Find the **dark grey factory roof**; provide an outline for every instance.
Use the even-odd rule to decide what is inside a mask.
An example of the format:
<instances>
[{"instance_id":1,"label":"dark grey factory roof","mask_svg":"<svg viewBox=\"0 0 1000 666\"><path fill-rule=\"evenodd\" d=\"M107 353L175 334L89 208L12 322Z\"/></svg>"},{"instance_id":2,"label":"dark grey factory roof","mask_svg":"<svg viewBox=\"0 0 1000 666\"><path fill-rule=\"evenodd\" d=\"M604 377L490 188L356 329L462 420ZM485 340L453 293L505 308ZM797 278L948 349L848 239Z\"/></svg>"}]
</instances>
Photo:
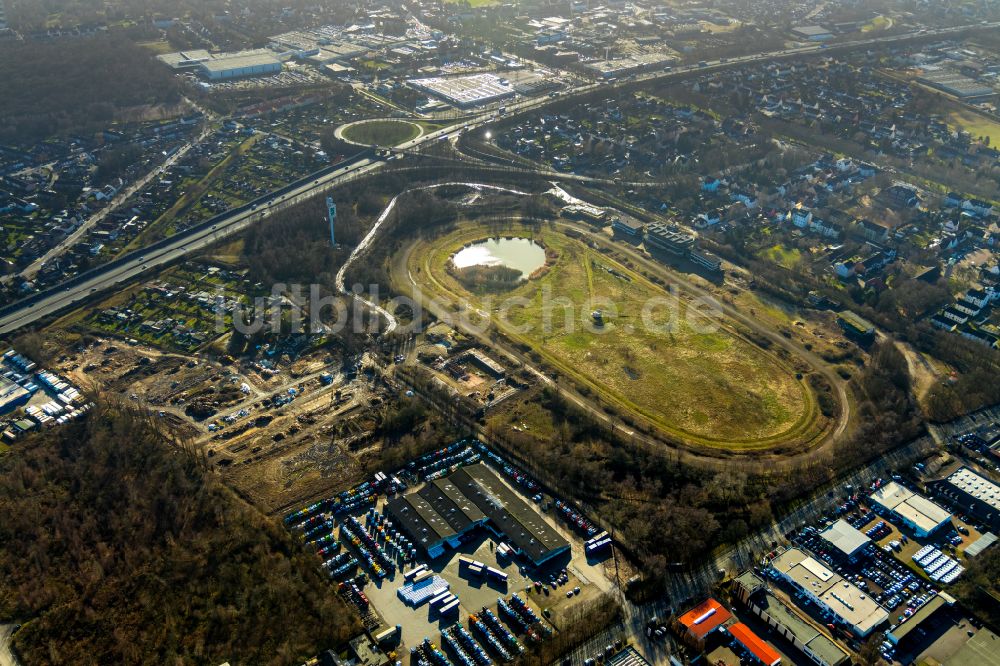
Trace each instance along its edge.
<instances>
[{"instance_id":1,"label":"dark grey factory roof","mask_svg":"<svg viewBox=\"0 0 1000 666\"><path fill-rule=\"evenodd\" d=\"M391 499L387 505L387 511L395 521L399 523L415 542L427 549L443 539L436 529L423 518L411 501L411 495Z\"/></svg>"},{"instance_id":2,"label":"dark grey factory roof","mask_svg":"<svg viewBox=\"0 0 1000 666\"><path fill-rule=\"evenodd\" d=\"M538 512L498 478L496 474L481 463L459 469L448 478L479 507L495 526L514 546L536 562L545 558L550 552L568 547L568 542L540 516Z\"/></svg>"},{"instance_id":3,"label":"dark grey factory roof","mask_svg":"<svg viewBox=\"0 0 1000 666\"><path fill-rule=\"evenodd\" d=\"M429 548L443 540L461 533L471 526L488 518L499 532L503 533L512 545L537 563L555 551L563 550L569 546L568 542L539 515L535 509L510 488L489 468L480 463L459 469L447 477L430 482L418 491L389 501L386 511L425 548Z\"/></svg>"},{"instance_id":4,"label":"dark grey factory roof","mask_svg":"<svg viewBox=\"0 0 1000 666\"><path fill-rule=\"evenodd\" d=\"M420 498L449 526L450 535L462 533L470 527L472 523L468 516L460 507L460 503L455 501L438 486L436 481L427 484L415 494ZM467 500L463 503L469 505Z\"/></svg>"},{"instance_id":5,"label":"dark grey factory roof","mask_svg":"<svg viewBox=\"0 0 1000 666\"><path fill-rule=\"evenodd\" d=\"M433 484L451 500L465 515L470 522L480 522L486 517L480 508L474 503L452 482L450 478L434 480Z\"/></svg>"}]
</instances>

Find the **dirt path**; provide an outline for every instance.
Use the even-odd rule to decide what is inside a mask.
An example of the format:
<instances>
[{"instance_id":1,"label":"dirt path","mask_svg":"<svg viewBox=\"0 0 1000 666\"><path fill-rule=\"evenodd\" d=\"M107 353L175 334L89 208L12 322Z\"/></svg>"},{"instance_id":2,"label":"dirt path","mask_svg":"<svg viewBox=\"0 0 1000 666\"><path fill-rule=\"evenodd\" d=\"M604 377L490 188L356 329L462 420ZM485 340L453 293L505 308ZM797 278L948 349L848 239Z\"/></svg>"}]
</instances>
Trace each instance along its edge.
<instances>
[{"instance_id":1,"label":"dirt path","mask_svg":"<svg viewBox=\"0 0 1000 666\"><path fill-rule=\"evenodd\" d=\"M10 648L11 641L15 625L9 624L4 625L0 625L0 666L21 666L19 661L15 658Z\"/></svg>"},{"instance_id":2,"label":"dirt path","mask_svg":"<svg viewBox=\"0 0 1000 666\"><path fill-rule=\"evenodd\" d=\"M912 382L912 392L920 405L928 391L940 378L940 372L928 361L926 357L907 343L900 341L894 341L895 346L904 356Z\"/></svg>"}]
</instances>

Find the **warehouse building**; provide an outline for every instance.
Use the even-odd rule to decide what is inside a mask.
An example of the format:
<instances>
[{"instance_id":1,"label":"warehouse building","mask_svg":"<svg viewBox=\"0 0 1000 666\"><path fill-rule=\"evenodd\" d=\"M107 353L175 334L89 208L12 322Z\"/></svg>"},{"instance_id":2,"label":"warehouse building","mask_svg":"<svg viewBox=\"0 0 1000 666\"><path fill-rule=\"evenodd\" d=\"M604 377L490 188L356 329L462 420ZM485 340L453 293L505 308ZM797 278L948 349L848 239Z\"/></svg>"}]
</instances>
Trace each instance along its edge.
<instances>
[{"instance_id":1,"label":"warehouse building","mask_svg":"<svg viewBox=\"0 0 1000 666\"><path fill-rule=\"evenodd\" d=\"M213 57L207 50L199 49L195 49L178 52L164 54L157 56L158 59L172 69L180 71L197 69L201 63L209 60Z\"/></svg>"},{"instance_id":2,"label":"warehouse building","mask_svg":"<svg viewBox=\"0 0 1000 666\"><path fill-rule=\"evenodd\" d=\"M901 651L906 651L915 644L920 645L924 640L923 631L915 631L919 628L923 630L929 627L944 626L951 624L942 618L948 614L954 605L956 600L945 592L939 592L910 616L890 629L886 634L886 639Z\"/></svg>"},{"instance_id":3,"label":"warehouse building","mask_svg":"<svg viewBox=\"0 0 1000 666\"><path fill-rule=\"evenodd\" d=\"M430 560L439 557L468 539L476 528L483 526L507 543L518 553L538 565L570 549L569 543L528 504L484 464L479 463L458 469L447 476L427 483L417 491L389 501L386 505L386 512L414 542L422 547Z\"/></svg>"},{"instance_id":4,"label":"warehouse building","mask_svg":"<svg viewBox=\"0 0 1000 666\"><path fill-rule=\"evenodd\" d=\"M772 629L783 637L818 666L844 666L850 663L850 656L831 639L768 590L765 581L751 571L746 571L734 580L734 590L737 597Z\"/></svg>"},{"instance_id":5,"label":"warehouse building","mask_svg":"<svg viewBox=\"0 0 1000 666\"><path fill-rule=\"evenodd\" d=\"M998 536L990 532L986 532L965 548L964 554L967 559L972 559L977 557L983 552L998 541Z\"/></svg>"},{"instance_id":6,"label":"warehouse building","mask_svg":"<svg viewBox=\"0 0 1000 666\"><path fill-rule=\"evenodd\" d=\"M642 72L666 69L676 61L675 57L668 55L653 53L637 54L614 59L599 60L583 63L582 67L591 74L604 79L628 76Z\"/></svg>"},{"instance_id":7,"label":"warehouse building","mask_svg":"<svg viewBox=\"0 0 1000 666\"><path fill-rule=\"evenodd\" d=\"M871 498L875 508L891 515L913 530L917 537L926 537L951 524L951 513L921 495L914 493L893 480L872 493Z\"/></svg>"},{"instance_id":8,"label":"warehouse building","mask_svg":"<svg viewBox=\"0 0 1000 666\"><path fill-rule=\"evenodd\" d=\"M516 92L508 80L490 73L451 77L433 77L410 80L408 83L411 87L438 97L459 108L468 108L512 97Z\"/></svg>"},{"instance_id":9,"label":"warehouse building","mask_svg":"<svg viewBox=\"0 0 1000 666\"><path fill-rule=\"evenodd\" d=\"M804 25L792 28L792 33L795 38L810 41L824 41L832 39L834 35L828 29L818 25Z\"/></svg>"},{"instance_id":10,"label":"warehouse building","mask_svg":"<svg viewBox=\"0 0 1000 666\"><path fill-rule=\"evenodd\" d=\"M212 54L205 50L190 50L160 55L159 60L176 71L194 71L206 78L213 81L273 74L282 71L282 63L275 53L265 48L247 51Z\"/></svg>"},{"instance_id":11,"label":"warehouse building","mask_svg":"<svg viewBox=\"0 0 1000 666\"><path fill-rule=\"evenodd\" d=\"M209 80L220 80L274 74L282 71L282 63L272 52L263 50L218 55L209 60L201 62L199 66L199 72Z\"/></svg>"},{"instance_id":12,"label":"warehouse building","mask_svg":"<svg viewBox=\"0 0 1000 666\"><path fill-rule=\"evenodd\" d=\"M873 324L859 315L849 310L844 310L837 316L837 322L846 335L852 338L865 341L873 339L875 334L875 328Z\"/></svg>"},{"instance_id":13,"label":"warehouse building","mask_svg":"<svg viewBox=\"0 0 1000 666\"><path fill-rule=\"evenodd\" d=\"M737 623L728 627L728 631L739 644L752 655L757 662L766 666L779 666L781 658L777 651L753 632L748 626L742 623Z\"/></svg>"},{"instance_id":14,"label":"warehouse building","mask_svg":"<svg viewBox=\"0 0 1000 666\"><path fill-rule=\"evenodd\" d=\"M888 621L889 614L864 591L834 572L803 550L793 548L783 552L770 563L771 572L777 578L783 580L811 601L832 614L838 622L849 627L856 636L864 638Z\"/></svg>"},{"instance_id":15,"label":"warehouse building","mask_svg":"<svg viewBox=\"0 0 1000 666\"><path fill-rule=\"evenodd\" d=\"M829 544L833 550L849 561L856 561L866 553L872 540L844 520L840 519L820 533L821 538Z\"/></svg>"},{"instance_id":16,"label":"warehouse building","mask_svg":"<svg viewBox=\"0 0 1000 666\"><path fill-rule=\"evenodd\" d=\"M946 478L929 484L941 500L946 502L962 513L966 513L985 523L993 530L1000 530L1000 486L967 467L962 467Z\"/></svg>"},{"instance_id":17,"label":"warehouse building","mask_svg":"<svg viewBox=\"0 0 1000 666\"><path fill-rule=\"evenodd\" d=\"M972 100L985 100L997 95L996 91L988 85L982 84L973 79L956 72L948 70L939 70L935 71L929 71L922 75L918 80L923 83L956 97L967 101Z\"/></svg>"},{"instance_id":18,"label":"warehouse building","mask_svg":"<svg viewBox=\"0 0 1000 666\"><path fill-rule=\"evenodd\" d=\"M22 405L26 404L34 392L25 388L4 376L0 376L0 414L5 414Z\"/></svg>"}]
</instances>

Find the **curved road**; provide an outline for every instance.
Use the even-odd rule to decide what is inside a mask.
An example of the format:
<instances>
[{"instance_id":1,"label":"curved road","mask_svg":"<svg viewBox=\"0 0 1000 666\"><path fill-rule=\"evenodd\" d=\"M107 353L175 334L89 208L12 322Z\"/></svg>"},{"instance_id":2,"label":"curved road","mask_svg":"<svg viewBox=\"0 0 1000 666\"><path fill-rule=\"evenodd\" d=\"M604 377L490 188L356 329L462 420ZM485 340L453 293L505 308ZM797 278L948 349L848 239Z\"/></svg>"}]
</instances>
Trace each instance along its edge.
<instances>
[{"instance_id":1,"label":"curved road","mask_svg":"<svg viewBox=\"0 0 1000 666\"><path fill-rule=\"evenodd\" d=\"M397 327L398 323L395 317L379 305L347 289L345 285L345 275L351 267L367 250L372 244L389 215L395 208L400 197L416 191L422 191L451 186L464 186L478 191L485 190L499 191L527 196L527 193L494 185L477 183L461 182L446 182L411 188L403 191L394 196L379 216L373 226L362 240L354 249L338 271L335 278L335 288L343 294L352 296L360 301L387 320L388 325L384 333L388 334L393 332Z\"/></svg>"},{"instance_id":2,"label":"curved road","mask_svg":"<svg viewBox=\"0 0 1000 666\"><path fill-rule=\"evenodd\" d=\"M96 269L89 278L65 288L56 286L19 304L12 304L0 319L0 334L9 333L83 302L94 294L120 285L151 269L165 265L263 219L272 212L325 191L350 179L377 169L386 158L358 157L336 171L320 176L290 192L269 200L263 200L255 210L236 213L211 226L186 235L152 251L138 250L126 256L124 262L104 269ZM508 116L542 108L548 105L600 90L610 95L620 88L653 81L684 77L696 73L732 68L745 64L773 60L783 60L824 52L835 53L920 39L939 38L974 30L991 30L1000 27L1000 22L981 24L903 34L831 45L816 45L679 67L669 71L648 73L617 82L606 81L579 86L554 97L545 97L507 104ZM498 118L497 114L491 111L465 120L453 126L431 132L397 146L398 150L409 150L430 142L452 138L467 130L483 126Z\"/></svg>"}]
</instances>

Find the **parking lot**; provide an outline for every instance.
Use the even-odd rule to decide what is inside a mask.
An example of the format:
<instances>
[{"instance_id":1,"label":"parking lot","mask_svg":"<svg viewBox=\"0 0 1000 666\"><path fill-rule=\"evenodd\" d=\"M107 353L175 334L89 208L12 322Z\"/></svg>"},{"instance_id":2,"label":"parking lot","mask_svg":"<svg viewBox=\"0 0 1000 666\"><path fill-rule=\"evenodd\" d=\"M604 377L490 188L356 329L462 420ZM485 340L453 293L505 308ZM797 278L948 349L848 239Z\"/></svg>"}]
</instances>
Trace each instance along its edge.
<instances>
[{"instance_id":1,"label":"parking lot","mask_svg":"<svg viewBox=\"0 0 1000 666\"><path fill-rule=\"evenodd\" d=\"M416 494L429 482L460 466L480 461L480 452L457 444L420 459L419 475L411 467L342 494L337 500L326 500L297 513L304 518L289 516L285 524L298 524L308 542L321 550L328 571L348 601L358 607L373 633L398 626L400 631L393 646L399 659L417 647L409 662L440 661L431 650L434 644L461 666L487 659L505 660L534 641L542 640L570 622L575 610L615 588L606 570L609 551L588 559L582 536L569 525L588 524L578 513L544 493L520 471L483 449L506 489L519 493L538 515L569 544L569 549L559 552L539 566L512 551L492 531L478 527L460 536L460 545L431 560L404 535L386 507L395 496ZM457 609L446 610L450 600L434 601L432 597L455 595ZM482 574L472 570L471 562L483 565ZM419 590L426 586L436 592L424 596ZM468 635L450 629L457 626L464 627ZM364 571L355 576L357 565ZM334 506L348 508L340 513Z\"/></svg>"},{"instance_id":2,"label":"parking lot","mask_svg":"<svg viewBox=\"0 0 1000 666\"><path fill-rule=\"evenodd\" d=\"M931 580L916 558L927 564L927 560L938 558L941 563L952 559L959 569L964 566L963 549L980 537L977 527L952 516L951 529L947 527L928 537L916 538L911 531L895 523L890 517L880 515L867 503L867 492L855 492L851 494L828 516L824 516L818 523L805 527L791 538L794 544L808 550L835 572L856 585L890 613L890 624L897 624L909 617L947 586L948 579ZM852 562L822 537L821 532L839 517L872 540L865 553ZM805 595L787 589L793 602L807 612L819 623L829 624L835 619L830 613L813 605ZM891 662L897 657L891 645L883 644L882 656ZM843 630L839 636L857 650L858 642ZM871 488L883 485L878 479Z\"/></svg>"}]
</instances>

